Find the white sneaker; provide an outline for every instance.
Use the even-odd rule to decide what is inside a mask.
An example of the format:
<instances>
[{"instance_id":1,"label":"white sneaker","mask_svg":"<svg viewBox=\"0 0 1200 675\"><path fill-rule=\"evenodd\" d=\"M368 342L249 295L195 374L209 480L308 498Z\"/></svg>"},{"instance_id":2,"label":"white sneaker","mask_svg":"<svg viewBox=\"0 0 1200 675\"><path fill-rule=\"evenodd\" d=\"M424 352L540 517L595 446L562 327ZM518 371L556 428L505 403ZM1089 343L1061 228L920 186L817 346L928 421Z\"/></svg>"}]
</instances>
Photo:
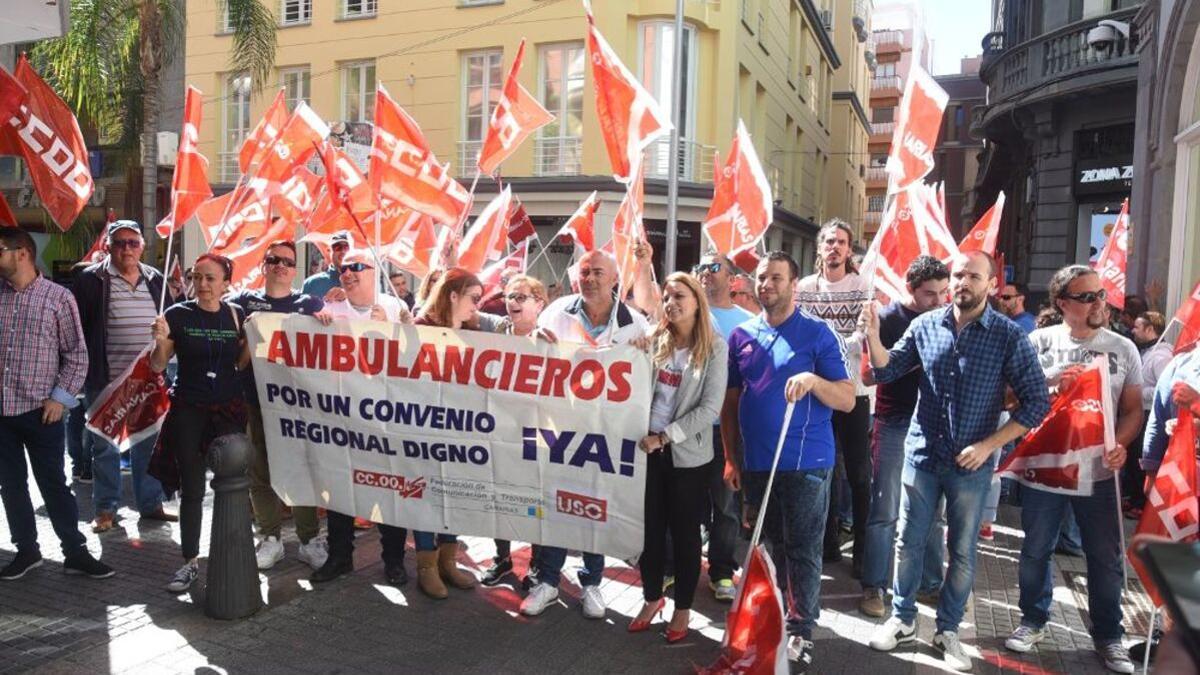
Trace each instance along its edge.
<instances>
[{"instance_id":1,"label":"white sneaker","mask_svg":"<svg viewBox=\"0 0 1200 675\"><path fill-rule=\"evenodd\" d=\"M523 600L520 606L520 613L529 616L535 616L539 615L558 598L559 594L557 587L544 583L537 583Z\"/></svg>"},{"instance_id":2,"label":"white sneaker","mask_svg":"<svg viewBox=\"0 0 1200 675\"><path fill-rule=\"evenodd\" d=\"M284 558L284 548L279 537L275 537L267 536L262 539L256 548L256 562L258 570L266 570L271 568Z\"/></svg>"},{"instance_id":3,"label":"white sneaker","mask_svg":"<svg viewBox=\"0 0 1200 675\"><path fill-rule=\"evenodd\" d=\"M325 563L328 557L327 543L324 537L318 536L313 538L306 544L301 544L298 551L298 559L310 566L311 569L316 570L322 567Z\"/></svg>"},{"instance_id":4,"label":"white sneaker","mask_svg":"<svg viewBox=\"0 0 1200 675\"><path fill-rule=\"evenodd\" d=\"M166 586L166 590L175 593L180 593L186 591L195 581L199 573L198 564L195 562L189 562L179 569L173 576L171 580Z\"/></svg>"},{"instance_id":5,"label":"white sneaker","mask_svg":"<svg viewBox=\"0 0 1200 675\"><path fill-rule=\"evenodd\" d=\"M907 624L893 615L880 627L870 641L869 646L873 649L886 652L895 649L899 644L915 640L915 623Z\"/></svg>"},{"instance_id":6,"label":"white sneaker","mask_svg":"<svg viewBox=\"0 0 1200 675\"><path fill-rule=\"evenodd\" d=\"M1112 672L1119 673L1131 674L1135 672L1135 667L1130 658L1128 650L1119 642L1114 642L1097 647L1097 649L1107 669Z\"/></svg>"},{"instance_id":7,"label":"white sneaker","mask_svg":"<svg viewBox=\"0 0 1200 675\"><path fill-rule=\"evenodd\" d=\"M1012 651L1020 653L1027 653L1031 651L1035 645L1044 639L1045 635L1044 629L1036 629L1032 627L1024 625L1020 625L1005 642L1005 647Z\"/></svg>"},{"instance_id":8,"label":"white sneaker","mask_svg":"<svg viewBox=\"0 0 1200 675\"><path fill-rule=\"evenodd\" d=\"M606 604L598 585L589 585L582 588L582 609L585 617L591 619L599 619L604 617L606 612Z\"/></svg>"},{"instance_id":9,"label":"white sneaker","mask_svg":"<svg viewBox=\"0 0 1200 675\"><path fill-rule=\"evenodd\" d=\"M959 640L957 633L953 631L944 631L936 634L933 639L933 646L943 651L943 662L949 667L958 671L969 671L972 667L972 661L965 652Z\"/></svg>"}]
</instances>

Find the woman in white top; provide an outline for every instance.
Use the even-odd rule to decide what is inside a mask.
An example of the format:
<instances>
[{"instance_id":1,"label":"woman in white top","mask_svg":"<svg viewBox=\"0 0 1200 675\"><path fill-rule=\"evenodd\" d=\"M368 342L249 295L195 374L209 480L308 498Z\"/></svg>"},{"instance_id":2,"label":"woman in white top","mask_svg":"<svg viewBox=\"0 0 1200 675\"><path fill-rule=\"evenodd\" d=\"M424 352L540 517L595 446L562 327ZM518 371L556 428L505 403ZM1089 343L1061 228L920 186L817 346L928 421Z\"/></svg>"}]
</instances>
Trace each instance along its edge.
<instances>
[{"instance_id":1,"label":"woman in white top","mask_svg":"<svg viewBox=\"0 0 1200 675\"><path fill-rule=\"evenodd\" d=\"M680 271L667 277L664 287L661 319L650 335L655 378L648 435L638 444L648 454L646 479L644 548L640 561L645 606L627 629L631 632L645 631L662 609L666 535L670 531L676 571L675 610L665 634L670 644L686 637L691 605L700 572L701 544L700 526L707 503L707 466L712 458L712 429L721 408L727 381L727 346L712 323L705 294L696 278Z\"/></svg>"}]
</instances>

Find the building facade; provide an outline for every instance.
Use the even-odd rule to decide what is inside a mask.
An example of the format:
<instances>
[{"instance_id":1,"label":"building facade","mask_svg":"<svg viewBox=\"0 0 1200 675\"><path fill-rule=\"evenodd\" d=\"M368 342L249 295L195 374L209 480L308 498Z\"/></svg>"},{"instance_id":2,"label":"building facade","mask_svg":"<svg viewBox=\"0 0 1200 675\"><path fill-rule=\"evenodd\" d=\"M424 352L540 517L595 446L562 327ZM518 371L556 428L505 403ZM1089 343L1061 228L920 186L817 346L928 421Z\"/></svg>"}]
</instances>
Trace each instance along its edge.
<instances>
[{"instance_id":1,"label":"building facade","mask_svg":"<svg viewBox=\"0 0 1200 675\"><path fill-rule=\"evenodd\" d=\"M303 99L328 121L371 122L375 87L378 82L418 121L437 156L468 186L474 175L474 160L520 39L528 38L521 81L558 119L525 143L500 170L521 200L548 248L549 264L560 273L572 251L548 240L587 195L598 189L597 238L603 242L624 191L614 182L595 113L593 86L586 54L586 22L578 2L535 0L342 0L281 0L275 80L258 89L243 74L228 72L231 43L215 0L189 1L186 79L208 95L199 149L211 159L213 180L227 190L236 178L236 153L279 86L285 89L290 106ZM686 4L682 104L672 115L681 132L677 265L687 269L705 249L700 227L710 201L714 151L726 152L740 116L750 132L775 193L776 209L767 244L809 261L816 224L828 215L827 179L830 169L833 72L842 64L825 23L841 0L742 0ZM637 3L593 2L597 24L620 57L668 111L676 85L670 77L675 43L672 0L643 0ZM659 262L664 244L668 153L665 139L647 152L646 225ZM478 184L475 211L479 212L498 187L487 178Z\"/></svg>"},{"instance_id":2,"label":"building facade","mask_svg":"<svg viewBox=\"0 0 1200 675\"><path fill-rule=\"evenodd\" d=\"M984 142L969 135L969 121L975 108L986 104L986 89L979 77L980 57L961 59L960 72L956 74L936 76L935 80L947 93L949 97L938 139L934 149L935 165L927 180L931 182L943 182L947 223L955 238L960 240L974 226L976 209L974 188L977 178L980 152L984 149ZM989 208L989 203L982 206Z\"/></svg>"},{"instance_id":3,"label":"building facade","mask_svg":"<svg viewBox=\"0 0 1200 675\"><path fill-rule=\"evenodd\" d=\"M834 43L843 65L834 72L831 126L832 138L829 173L826 190L828 216L841 218L850 223L858 239L862 238L866 203L865 183L870 122L867 110L872 72L872 62L868 60L868 40L871 34L870 19L873 7L871 0L837 0L832 19Z\"/></svg>"},{"instance_id":4,"label":"building facade","mask_svg":"<svg viewBox=\"0 0 1200 675\"><path fill-rule=\"evenodd\" d=\"M1127 285L1144 293L1153 305L1173 313L1200 279L1200 0L1151 0L1143 5L1132 23L1139 38L1140 58L1138 67L1137 114L1138 124L1135 130L1133 170L1135 177L1131 207L1132 233Z\"/></svg>"},{"instance_id":5,"label":"building facade","mask_svg":"<svg viewBox=\"0 0 1200 675\"><path fill-rule=\"evenodd\" d=\"M1051 274L1065 264L1092 261L1103 247L1124 199L1129 196L1134 180L1133 149L1138 68L1137 34L1128 27L1140 3L1127 0L1064 2L1057 0L994 0L993 5L994 32L985 37L981 80L988 86L988 105L976 108L971 119L971 134L987 141L976 186L976 216L1003 190L1007 197L999 245L1013 269L1014 281L1027 284L1034 292L1044 291Z\"/></svg>"}]
</instances>

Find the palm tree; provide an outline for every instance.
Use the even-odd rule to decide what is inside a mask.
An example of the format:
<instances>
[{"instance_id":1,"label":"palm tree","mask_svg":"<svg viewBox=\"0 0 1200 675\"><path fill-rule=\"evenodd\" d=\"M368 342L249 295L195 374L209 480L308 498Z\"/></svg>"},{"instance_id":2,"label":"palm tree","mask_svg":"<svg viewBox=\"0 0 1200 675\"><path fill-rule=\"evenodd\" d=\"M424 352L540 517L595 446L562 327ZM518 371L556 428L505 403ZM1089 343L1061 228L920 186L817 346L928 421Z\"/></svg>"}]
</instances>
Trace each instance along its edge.
<instances>
[{"instance_id":1,"label":"palm tree","mask_svg":"<svg viewBox=\"0 0 1200 675\"><path fill-rule=\"evenodd\" d=\"M158 219L155 207L158 170L156 140L159 111L160 77L164 66L177 54L184 37L184 0L72 0L70 32L59 38L38 43L31 54L34 65L78 115L83 126L97 130L102 138L119 139L118 145L133 149L140 135L141 149L143 229L149 242ZM233 38L230 70L246 72L257 88L265 82L273 69L276 45L276 19L260 0L217 0L218 10L227 12L227 24Z\"/></svg>"}]
</instances>

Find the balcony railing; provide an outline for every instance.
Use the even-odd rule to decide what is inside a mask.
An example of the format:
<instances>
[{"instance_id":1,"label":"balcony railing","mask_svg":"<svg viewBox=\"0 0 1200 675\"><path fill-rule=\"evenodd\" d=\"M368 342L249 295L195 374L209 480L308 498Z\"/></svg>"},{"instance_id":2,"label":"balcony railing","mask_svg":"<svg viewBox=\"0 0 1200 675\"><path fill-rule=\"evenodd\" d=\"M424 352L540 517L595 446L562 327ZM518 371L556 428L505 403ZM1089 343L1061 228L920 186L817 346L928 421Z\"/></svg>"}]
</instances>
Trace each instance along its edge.
<instances>
[{"instance_id":1,"label":"balcony railing","mask_svg":"<svg viewBox=\"0 0 1200 675\"><path fill-rule=\"evenodd\" d=\"M457 149L457 163L453 169L456 174L460 177L466 177L473 176L475 171L478 155L483 145L483 141L459 141Z\"/></svg>"},{"instance_id":2,"label":"balcony railing","mask_svg":"<svg viewBox=\"0 0 1200 675\"><path fill-rule=\"evenodd\" d=\"M882 217L882 212L878 211L867 211L864 215L864 228L877 229L881 223Z\"/></svg>"},{"instance_id":3,"label":"balcony railing","mask_svg":"<svg viewBox=\"0 0 1200 675\"><path fill-rule=\"evenodd\" d=\"M871 87L872 92L876 92L888 90L892 90L899 91L901 87L901 80L899 76L895 75L886 75L884 76L876 76L872 78Z\"/></svg>"},{"instance_id":4,"label":"balcony railing","mask_svg":"<svg viewBox=\"0 0 1200 675\"><path fill-rule=\"evenodd\" d=\"M980 76L989 88L990 111L998 103L1050 83L1064 81L1095 72L1136 64L1138 37L1135 32L1128 39L1114 30L1114 40L1102 49L1090 46L1087 34L1097 26L1097 18L1129 23L1138 9L1134 8L1077 22L1016 45L1007 45L1003 33L992 33L984 38L984 65ZM1097 86L1094 82L1086 82L1080 86Z\"/></svg>"},{"instance_id":5,"label":"balcony railing","mask_svg":"<svg viewBox=\"0 0 1200 675\"><path fill-rule=\"evenodd\" d=\"M885 167L868 167L866 170L866 181L869 183L878 183L887 181L887 175Z\"/></svg>"},{"instance_id":6,"label":"balcony railing","mask_svg":"<svg viewBox=\"0 0 1200 675\"><path fill-rule=\"evenodd\" d=\"M878 30L873 32L876 44L880 50L893 49L904 48L904 35L903 31L897 30Z\"/></svg>"},{"instance_id":7,"label":"balcony railing","mask_svg":"<svg viewBox=\"0 0 1200 675\"><path fill-rule=\"evenodd\" d=\"M854 0L853 7L852 24L856 32L856 36L860 42L866 41L868 37L867 26L867 20L871 13L870 2L867 0Z\"/></svg>"},{"instance_id":8,"label":"balcony railing","mask_svg":"<svg viewBox=\"0 0 1200 675\"><path fill-rule=\"evenodd\" d=\"M221 183L236 183L240 175L240 169L238 161L239 156L239 152L220 152L218 155L218 169L217 173Z\"/></svg>"},{"instance_id":9,"label":"balcony railing","mask_svg":"<svg viewBox=\"0 0 1200 675\"><path fill-rule=\"evenodd\" d=\"M535 146L535 174L539 176L572 176L581 174L582 138L570 136L563 137L541 137L536 139Z\"/></svg>"},{"instance_id":10,"label":"balcony railing","mask_svg":"<svg viewBox=\"0 0 1200 675\"><path fill-rule=\"evenodd\" d=\"M680 139L679 152L679 179L691 182L708 182L712 180L714 146L703 145L689 139ZM646 177L653 178L666 179L669 175L670 144L669 139L660 139L648 147L645 153L646 169Z\"/></svg>"},{"instance_id":11,"label":"balcony railing","mask_svg":"<svg viewBox=\"0 0 1200 675\"><path fill-rule=\"evenodd\" d=\"M890 137L894 133L895 123L893 122L871 122L871 136L882 135L886 135Z\"/></svg>"}]
</instances>

